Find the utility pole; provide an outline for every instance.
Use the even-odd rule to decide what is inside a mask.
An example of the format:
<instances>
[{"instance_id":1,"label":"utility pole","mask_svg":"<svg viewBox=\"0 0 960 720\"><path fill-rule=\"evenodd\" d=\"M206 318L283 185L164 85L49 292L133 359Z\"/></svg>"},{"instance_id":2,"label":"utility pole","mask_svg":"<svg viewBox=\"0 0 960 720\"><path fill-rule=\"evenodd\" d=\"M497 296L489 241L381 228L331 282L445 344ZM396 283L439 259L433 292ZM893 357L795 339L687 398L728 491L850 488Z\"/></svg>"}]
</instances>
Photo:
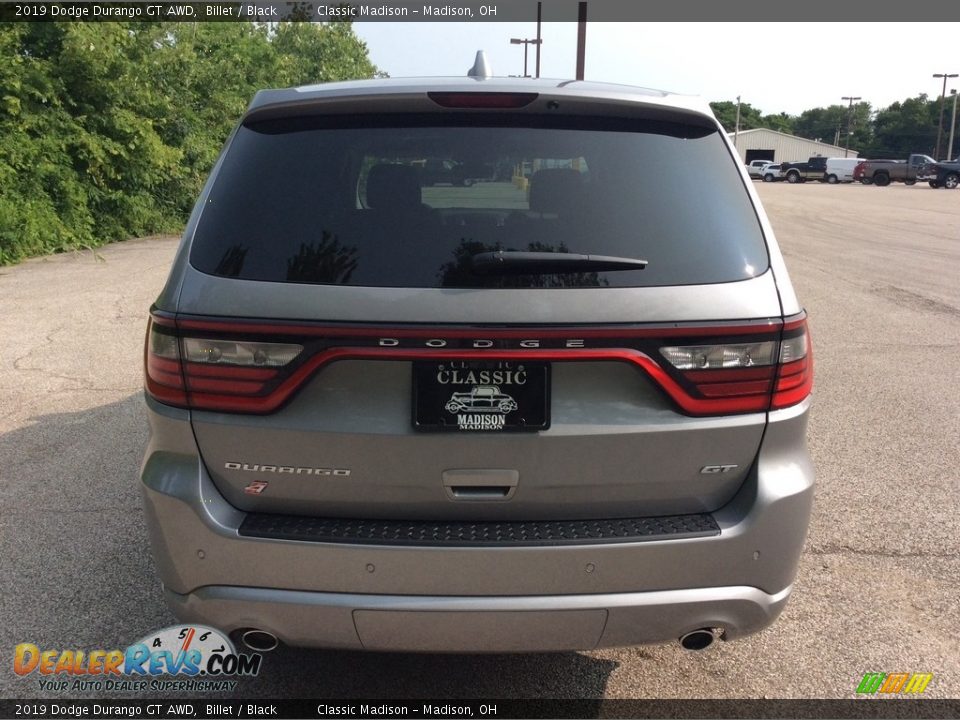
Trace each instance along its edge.
<instances>
[{"instance_id":1,"label":"utility pole","mask_svg":"<svg viewBox=\"0 0 960 720\"><path fill-rule=\"evenodd\" d=\"M542 9L542 2L537 2L537 23L536 46L536 56L535 77L540 78L541 45L542 43L541 31Z\"/></svg>"},{"instance_id":2,"label":"utility pole","mask_svg":"<svg viewBox=\"0 0 960 720\"><path fill-rule=\"evenodd\" d=\"M737 108L735 124L734 144L737 151L739 154L738 139L740 122L741 108L741 96L738 95L736 99L737 99Z\"/></svg>"},{"instance_id":3,"label":"utility pole","mask_svg":"<svg viewBox=\"0 0 960 720\"><path fill-rule=\"evenodd\" d=\"M931 76L934 78L943 78L943 84L940 105L940 116L938 124L938 130L935 154L934 155L934 160L940 160L940 153L943 123L944 104L945 100L947 79L959 77L957 73L950 74L948 73L938 73Z\"/></svg>"},{"instance_id":4,"label":"utility pole","mask_svg":"<svg viewBox=\"0 0 960 720\"><path fill-rule=\"evenodd\" d=\"M848 157L851 133L852 115L852 110L853 102L861 100L862 98L858 96L852 97L843 95L842 100L848 100L849 102L847 120L847 129L844 158Z\"/></svg>"},{"instance_id":5,"label":"utility pole","mask_svg":"<svg viewBox=\"0 0 960 720\"><path fill-rule=\"evenodd\" d=\"M585 66L585 51L586 35L587 13L587 2L582 1L578 3L578 22L577 45L576 72L576 80L584 80Z\"/></svg>"},{"instance_id":6,"label":"utility pole","mask_svg":"<svg viewBox=\"0 0 960 720\"><path fill-rule=\"evenodd\" d=\"M947 151L947 161L955 157L953 153L954 133L956 121L957 109L957 101L958 93L956 89L952 89L951 94L953 97L953 109Z\"/></svg>"}]
</instances>

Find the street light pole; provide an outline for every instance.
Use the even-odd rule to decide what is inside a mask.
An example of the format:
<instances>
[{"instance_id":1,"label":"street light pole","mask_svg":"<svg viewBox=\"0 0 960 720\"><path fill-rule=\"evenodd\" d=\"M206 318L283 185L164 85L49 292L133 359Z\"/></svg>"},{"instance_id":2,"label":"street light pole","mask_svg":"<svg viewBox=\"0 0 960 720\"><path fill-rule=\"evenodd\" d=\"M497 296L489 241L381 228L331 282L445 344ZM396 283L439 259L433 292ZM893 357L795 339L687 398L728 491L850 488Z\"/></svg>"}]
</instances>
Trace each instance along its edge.
<instances>
[{"instance_id":1,"label":"street light pole","mask_svg":"<svg viewBox=\"0 0 960 720\"><path fill-rule=\"evenodd\" d=\"M525 78L529 77L528 70L528 47L532 44L537 46L539 53L539 46L543 41L540 39L527 39L511 38L509 43L517 45L522 44L524 45L524 66L523 77Z\"/></svg>"},{"instance_id":2,"label":"street light pole","mask_svg":"<svg viewBox=\"0 0 960 720\"><path fill-rule=\"evenodd\" d=\"M847 123L847 129L844 158L848 157L851 132L852 112L852 106L854 101L862 100L862 98L858 96L852 97L843 95L842 100L849 100Z\"/></svg>"},{"instance_id":3,"label":"street light pole","mask_svg":"<svg viewBox=\"0 0 960 720\"><path fill-rule=\"evenodd\" d=\"M951 93L953 97L953 109L947 151L947 161L954 157L953 151L954 135L957 111L957 101L958 93L956 89L952 89Z\"/></svg>"},{"instance_id":4,"label":"street light pole","mask_svg":"<svg viewBox=\"0 0 960 720\"><path fill-rule=\"evenodd\" d=\"M947 79L960 76L956 73L951 74L947 73L938 73L931 76L935 78L943 78L943 84L940 105L940 115L938 125L936 148L934 156L934 160L940 160L940 152L943 124L943 116Z\"/></svg>"}]
</instances>

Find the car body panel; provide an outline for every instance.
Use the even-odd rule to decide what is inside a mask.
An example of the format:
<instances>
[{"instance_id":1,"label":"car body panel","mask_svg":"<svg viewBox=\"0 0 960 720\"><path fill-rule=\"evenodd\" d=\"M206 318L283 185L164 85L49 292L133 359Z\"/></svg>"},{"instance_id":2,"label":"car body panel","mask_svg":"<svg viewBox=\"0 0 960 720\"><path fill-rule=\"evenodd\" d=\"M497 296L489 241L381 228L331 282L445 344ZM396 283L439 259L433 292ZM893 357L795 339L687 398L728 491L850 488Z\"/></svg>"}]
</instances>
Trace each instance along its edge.
<instances>
[{"instance_id":1,"label":"car body panel","mask_svg":"<svg viewBox=\"0 0 960 720\"><path fill-rule=\"evenodd\" d=\"M733 638L766 628L777 617L791 591L813 501L813 469L805 445L809 398L787 408L698 417L680 407L650 367L666 362L655 350L624 347L624 327L646 337L684 337L695 326L705 342L751 324L779 329L803 313L786 271L785 264L746 168L702 99L599 83L494 79L385 80L258 92L242 122L270 122L295 116L362 115L364 113L458 114L466 124L474 111L442 107L429 93L536 93L530 104L510 112L532 115L555 111L585 119L642 117L658 123L688 124L719 135L729 159L731 183L740 182L767 249L768 265L750 269L752 278L671 286L540 288L381 287L239 279L199 271L189 260L223 155L192 212L168 281L154 307L173 336L207 321L219 343L266 333L304 346L333 329L362 326L386 348L394 338L378 336L383 327L405 338L429 332L432 338L416 357L428 357L447 334L480 339L473 350L448 351L483 363L484 332L501 341L512 333L607 337L606 354L549 356L549 423L532 432L444 432L416 428L414 358L349 352L306 369L295 393L261 413L175 408L147 394L151 437L140 473L148 529L166 598L174 613L230 632L257 627L291 644L392 651L557 651L661 641L701 628L716 628ZM314 539L309 534L252 536L245 528L254 516L283 522L522 525L704 517L714 524L714 533L608 537L601 532L571 542L497 541L465 546L456 536L391 543L387 538ZM478 382L443 399L482 415L513 411L508 385ZM501 173L495 158L478 175ZM625 352L650 362L619 362Z\"/></svg>"}]
</instances>

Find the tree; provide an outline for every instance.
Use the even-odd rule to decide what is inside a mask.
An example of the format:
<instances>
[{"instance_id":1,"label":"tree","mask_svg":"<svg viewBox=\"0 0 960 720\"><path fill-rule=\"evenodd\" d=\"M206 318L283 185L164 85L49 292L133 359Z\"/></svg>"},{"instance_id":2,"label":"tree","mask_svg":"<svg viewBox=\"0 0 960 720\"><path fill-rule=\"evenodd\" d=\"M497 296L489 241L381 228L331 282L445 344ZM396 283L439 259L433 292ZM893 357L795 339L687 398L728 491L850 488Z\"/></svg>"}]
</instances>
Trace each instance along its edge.
<instances>
[{"instance_id":1,"label":"tree","mask_svg":"<svg viewBox=\"0 0 960 720\"><path fill-rule=\"evenodd\" d=\"M266 87L371 77L379 73L349 23L102 23L70 23L0 24L0 66L0 265L34 254L95 245L126 237L181 229L191 207L226 138L256 91Z\"/></svg>"},{"instance_id":2,"label":"tree","mask_svg":"<svg viewBox=\"0 0 960 720\"><path fill-rule=\"evenodd\" d=\"M926 94L922 94L917 97L894 103L878 112L873 122L875 139L871 151L873 157L905 158L912 153L924 153L932 155L935 149L939 114L938 100L929 100Z\"/></svg>"},{"instance_id":3,"label":"tree","mask_svg":"<svg viewBox=\"0 0 960 720\"><path fill-rule=\"evenodd\" d=\"M718 120L727 132L734 132L736 125L737 103L729 101L710 102L710 106ZM740 103L740 120L739 129L743 130L764 127L759 109L753 107L748 103Z\"/></svg>"}]
</instances>

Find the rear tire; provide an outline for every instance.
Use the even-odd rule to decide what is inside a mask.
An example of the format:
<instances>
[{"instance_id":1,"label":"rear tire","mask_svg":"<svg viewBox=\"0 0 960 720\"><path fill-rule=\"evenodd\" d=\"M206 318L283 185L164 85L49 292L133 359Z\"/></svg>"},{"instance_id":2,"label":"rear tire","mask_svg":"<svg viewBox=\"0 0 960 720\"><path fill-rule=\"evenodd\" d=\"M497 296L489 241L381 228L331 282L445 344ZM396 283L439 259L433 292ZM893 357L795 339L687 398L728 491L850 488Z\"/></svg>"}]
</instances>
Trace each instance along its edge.
<instances>
[{"instance_id":1,"label":"rear tire","mask_svg":"<svg viewBox=\"0 0 960 720\"><path fill-rule=\"evenodd\" d=\"M942 186L936 181L929 181L928 183L930 187L934 189L938 189Z\"/></svg>"},{"instance_id":2,"label":"rear tire","mask_svg":"<svg viewBox=\"0 0 960 720\"><path fill-rule=\"evenodd\" d=\"M828 184L837 184L839 181L837 176L833 174L831 174L827 176L826 180Z\"/></svg>"},{"instance_id":3,"label":"rear tire","mask_svg":"<svg viewBox=\"0 0 960 720\"><path fill-rule=\"evenodd\" d=\"M890 184L890 180L889 175L881 173L874 176L873 180L876 185L882 187L886 186Z\"/></svg>"},{"instance_id":4,"label":"rear tire","mask_svg":"<svg viewBox=\"0 0 960 720\"><path fill-rule=\"evenodd\" d=\"M860 182L864 185L871 185L873 184L873 180L869 178L861 178Z\"/></svg>"},{"instance_id":5,"label":"rear tire","mask_svg":"<svg viewBox=\"0 0 960 720\"><path fill-rule=\"evenodd\" d=\"M772 182L774 181L774 177L773 175L768 173L763 176L763 182Z\"/></svg>"},{"instance_id":6,"label":"rear tire","mask_svg":"<svg viewBox=\"0 0 960 720\"><path fill-rule=\"evenodd\" d=\"M786 177L786 181L791 184L795 184L800 182L800 176L798 172L793 171L788 173Z\"/></svg>"},{"instance_id":7,"label":"rear tire","mask_svg":"<svg viewBox=\"0 0 960 720\"><path fill-rule=\"evenodd\" d=\"M906 180L904 185L911 186L916 184L916 180Z\"/></svg>"},{"instance_id":8,"label":"rear tire","mask_svg":"<svg viewBox=\"0 0 960 720\"><path fill-rule=\"evenodd\" d=\"M949 173L944 179L944 187L947 189L956 189L960 184L960 176L956 173Z\"/></svg>"}]
</instances>

